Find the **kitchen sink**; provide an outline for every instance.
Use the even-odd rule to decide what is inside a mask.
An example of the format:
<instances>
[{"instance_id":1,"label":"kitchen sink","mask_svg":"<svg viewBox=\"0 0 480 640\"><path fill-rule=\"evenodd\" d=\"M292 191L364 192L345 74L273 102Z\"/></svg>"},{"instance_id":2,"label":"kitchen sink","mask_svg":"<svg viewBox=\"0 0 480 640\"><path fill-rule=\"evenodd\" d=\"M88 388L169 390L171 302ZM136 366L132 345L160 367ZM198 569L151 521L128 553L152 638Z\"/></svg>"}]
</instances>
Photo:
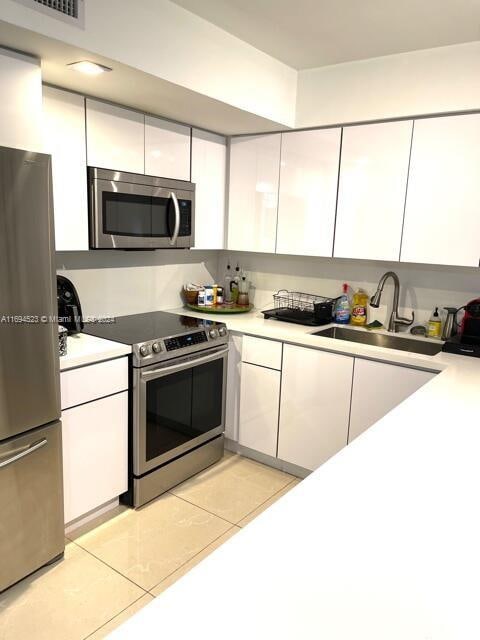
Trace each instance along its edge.
<instances>
[{"instance_id":1,"label":"kitchen sink","mask_svg":"<svg viewBox=\"0 0 480 640\"><path fill-rule=\"evenodd\" d=\"M350 329L336 326L312 333L314 335L341 340L354 342L415 353L419 354L432 356L438 354L442 349L442 343L437 343L400 337L399 336L373 332Z\"/></svg>"}]
</instances>

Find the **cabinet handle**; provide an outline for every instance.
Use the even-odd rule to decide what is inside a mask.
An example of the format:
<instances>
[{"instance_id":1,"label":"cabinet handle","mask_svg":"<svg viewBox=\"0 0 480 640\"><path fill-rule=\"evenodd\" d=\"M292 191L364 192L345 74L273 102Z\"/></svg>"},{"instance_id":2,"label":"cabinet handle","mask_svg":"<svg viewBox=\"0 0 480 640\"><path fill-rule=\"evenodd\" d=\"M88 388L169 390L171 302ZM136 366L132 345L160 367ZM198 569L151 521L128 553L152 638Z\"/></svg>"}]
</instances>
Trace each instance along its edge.
<instances>
[{"instance_id":1,"label":"cabinet handle","mask_svg":"<svg viewBox=\"0 0 480 640\"><path fill-rule=\"evenodd\" d=\"M43 447L47 444L47 439L43 439L43 440L28 446L18 453L14 454L12 457L8 458L0 463L0 468L3 468L31 454L37 450Z\"/></svg>"}]
</instances>

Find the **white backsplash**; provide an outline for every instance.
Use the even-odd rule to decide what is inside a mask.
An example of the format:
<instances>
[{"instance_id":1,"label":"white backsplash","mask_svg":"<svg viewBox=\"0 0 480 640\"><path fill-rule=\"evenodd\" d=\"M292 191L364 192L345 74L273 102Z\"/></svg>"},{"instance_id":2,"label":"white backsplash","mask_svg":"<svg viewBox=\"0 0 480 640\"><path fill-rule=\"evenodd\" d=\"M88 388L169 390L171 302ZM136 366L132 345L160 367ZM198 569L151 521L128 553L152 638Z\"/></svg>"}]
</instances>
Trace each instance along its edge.
<instances>
[{"instance_id":1,"label":"white backsplash","mask_svg":"<svg viewBox=\"0 0 480 640\"><path fill-rule=\"evenodd\" d=\"M371 296L376 290L378 282L384 272L394 270L400 278L400 312L408 317L414 309L416 322L427 322L434 307L454 306L460 307L470 300L480 296L480 269L467 268L338 259L253 253L221 252L219 260L219 281L224 273L228 255L233 269L238 263L248 271L252 284L251 297L256 307L261 309L273 307L272 295L280 289L294 290L334 297L340 295L343 282L347 282L353 289L364 288ZM369 307L369 321L377 319L385 324L392 303L393 287L390 279L385 287L380 308L376 310Z\"/></svg>"},{"instance_id":2,"label":"white backsplash","mask_svg":"<svg viewBox=\"0 0 480 640\"><path fill-rule=\"evenodd\" d=\"M215 280L218 262L218 251L157 250L152 252L144 251L100 251L78 252L57 252L56 257L57 273L70 279L74 283L80 298L83 314L87 316L112 316L133 314L178 307L182 305L181 292L182 286L188 282L210 283Z\"/></svg>"}]
</instances>

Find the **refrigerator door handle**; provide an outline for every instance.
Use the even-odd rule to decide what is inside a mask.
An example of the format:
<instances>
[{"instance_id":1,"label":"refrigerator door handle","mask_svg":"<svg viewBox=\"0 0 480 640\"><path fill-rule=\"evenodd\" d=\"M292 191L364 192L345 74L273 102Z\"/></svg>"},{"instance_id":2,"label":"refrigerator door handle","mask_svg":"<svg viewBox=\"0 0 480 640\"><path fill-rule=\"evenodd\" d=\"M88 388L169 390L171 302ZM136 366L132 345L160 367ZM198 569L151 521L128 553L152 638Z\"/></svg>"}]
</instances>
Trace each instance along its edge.
<instances>
[{"instance_id":1,"label":"refrigerator door handle","mask_svg":"<svg viewBox=\"0 0 480 640\"><path fill-rule=\"evenodd\" d=\"M8 458L0 463L0 469L6 467L23 458L31 454L39 449L43 447L47 444L47 439L45 438L35 443L24 448L19 452Z\"/></svg>"}]
</instances>

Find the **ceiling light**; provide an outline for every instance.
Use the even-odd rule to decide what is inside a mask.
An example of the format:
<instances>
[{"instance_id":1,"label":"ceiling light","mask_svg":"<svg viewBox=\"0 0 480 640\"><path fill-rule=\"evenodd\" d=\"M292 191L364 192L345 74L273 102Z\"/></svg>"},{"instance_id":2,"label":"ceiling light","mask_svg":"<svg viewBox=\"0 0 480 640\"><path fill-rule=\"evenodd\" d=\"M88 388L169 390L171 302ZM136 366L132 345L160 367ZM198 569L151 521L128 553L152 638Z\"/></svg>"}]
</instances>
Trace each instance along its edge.
<instances>
[{"instance_id":1,"label":"ceiling light","mask_svg":"<svg viewBox=\"0 0 480 640\"><path fill-rule=\"evenodd\" d=\"M94 76L102 74L102 73L112 71L111 68L97 63L86 60L68 64L67 66L76 71L89 75Z\"/></svg>"}]
</instances>

